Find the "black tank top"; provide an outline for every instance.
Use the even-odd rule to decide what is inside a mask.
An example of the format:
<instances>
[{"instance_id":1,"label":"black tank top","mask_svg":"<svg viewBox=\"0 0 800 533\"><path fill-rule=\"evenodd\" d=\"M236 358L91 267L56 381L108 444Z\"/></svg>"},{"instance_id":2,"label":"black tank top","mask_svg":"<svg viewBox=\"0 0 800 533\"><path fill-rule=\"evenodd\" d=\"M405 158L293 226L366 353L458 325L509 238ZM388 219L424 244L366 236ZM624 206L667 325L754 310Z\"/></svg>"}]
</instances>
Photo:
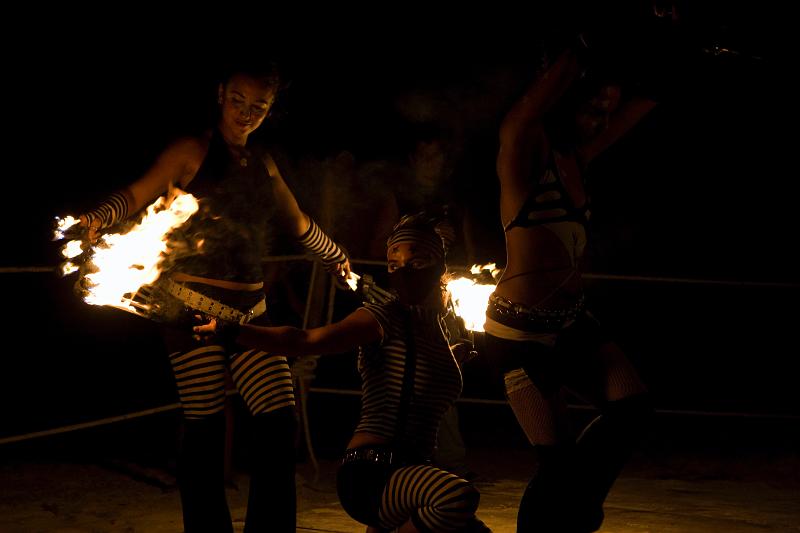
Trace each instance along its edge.
<instances>
[{"instance_id":1,"label":"black tank top","mask_svg":"<svg viewBox=\"0 0 800 533\"><path fill-rule=\"evenodd\" d=\"M187 223L172 234L170 244L175 250L177 258L171 270L199 276L254 284L263 280L262 259L268 252L273 228L274 202L272 179L263 162L264 149L249 147L245 156L239 159L232 157L220 133L214 129L206 157L196 175L185 190L199 199L199 210Z\"/></svg>"}]
</instances>

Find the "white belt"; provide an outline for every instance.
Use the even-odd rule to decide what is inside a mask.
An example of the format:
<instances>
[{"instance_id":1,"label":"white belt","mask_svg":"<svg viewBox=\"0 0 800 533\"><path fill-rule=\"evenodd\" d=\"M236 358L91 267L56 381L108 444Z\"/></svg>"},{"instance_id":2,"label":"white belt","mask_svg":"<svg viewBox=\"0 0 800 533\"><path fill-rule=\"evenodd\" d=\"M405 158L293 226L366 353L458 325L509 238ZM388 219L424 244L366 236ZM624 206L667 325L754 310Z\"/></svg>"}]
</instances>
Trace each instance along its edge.
<instances>
[{"instance_id":1,"label":"white belt","mask_svg":"<svg viewBox=\"0 0 800 533\"><path fill-rule=\"evenodd\" d=\"M249 310L245 312L230 306L226 305L184 285L167 279L166 288L169 293L180 300L186 305L191 308L226 321L236 322L244 324L261 315L266 311L266 303L264 297Z\"/></svg>"}]
</instances>

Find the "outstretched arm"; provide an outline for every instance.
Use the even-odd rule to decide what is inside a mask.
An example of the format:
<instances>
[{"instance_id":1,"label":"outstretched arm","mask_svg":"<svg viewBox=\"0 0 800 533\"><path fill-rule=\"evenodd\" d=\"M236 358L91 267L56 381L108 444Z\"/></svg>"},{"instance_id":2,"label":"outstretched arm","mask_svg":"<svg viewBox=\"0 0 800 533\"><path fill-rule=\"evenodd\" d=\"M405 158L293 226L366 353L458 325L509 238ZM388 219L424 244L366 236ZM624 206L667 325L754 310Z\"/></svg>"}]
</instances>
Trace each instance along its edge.
<instances>
[{"instance_id":1,"label":"outstretched arm","mask_svg":"<svg viewBox=\"0 0 800 533\"><path fill-rule=\"evenodd\" d=\"M113 194L94 210L81 215L81 224L89 229L88 238L94 240L97 230L111 226L126 219L129 215L133 215L149 204L157 197L167 191L171 185L186 186L196 173L208 147L201 139L187 138L177 141L166 148L146 172L137 180L127 187Z\"/></svg>"},{"instance_id":2,"label":"outstretched arm","mask_svg":"<svg viewBox=\"0 0 800 533\"><path fill-rule=\"evenodd\" d=\"M345 281L350 274L350 264L347 256L341 248L305 213L301 210L293 194L283 179L277 166L271 156L267 154L264 158L264 162L272 180L276 206L280 218L290 235L294 237L311 253L320 258L325 268L333 276L339 288L347 288Z\"/></svg>"},{"instance_id":3,"label":"outstretched arm","mask_svg":"<svg viewBox=\"0 0 800 533\"><path fill-rule=\"evenodd\" d=\"M226 328L234 328L227 333L236 344L252 349L258 349L291 357L306 355L329 354L341 353L359 346L382 339L383 332L379 322L365 309L358 309L341 321L321 327L305 330L288 326L270 327L251 325L220 324L217 320L212 320L207 324L194 327L194 332L202 336L226 334Z\"/></svg>"}]
</instances>

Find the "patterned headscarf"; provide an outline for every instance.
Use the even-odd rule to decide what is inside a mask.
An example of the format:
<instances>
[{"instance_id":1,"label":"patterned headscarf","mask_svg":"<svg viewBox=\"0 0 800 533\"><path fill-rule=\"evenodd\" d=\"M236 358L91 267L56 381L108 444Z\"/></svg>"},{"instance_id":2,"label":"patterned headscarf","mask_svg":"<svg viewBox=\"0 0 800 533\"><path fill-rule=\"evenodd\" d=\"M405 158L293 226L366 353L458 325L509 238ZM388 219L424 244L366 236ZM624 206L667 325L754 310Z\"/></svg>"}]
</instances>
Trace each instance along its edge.
<instances>
[{"instance_id":1,"label":"patterned headscarf","mask_svg":"<svg viewBox=\"0 0 800 533\"><path fill-rule=\"evenodd\" d=\"M404 215L394 227L387 241L387 249L397 244L404 243L413 243L418 247L429 252L438 261L444 261L446 253L453 241L454 233L451 225L446 221L424 212L411 215Z\"/></svg>"}]
</instances>

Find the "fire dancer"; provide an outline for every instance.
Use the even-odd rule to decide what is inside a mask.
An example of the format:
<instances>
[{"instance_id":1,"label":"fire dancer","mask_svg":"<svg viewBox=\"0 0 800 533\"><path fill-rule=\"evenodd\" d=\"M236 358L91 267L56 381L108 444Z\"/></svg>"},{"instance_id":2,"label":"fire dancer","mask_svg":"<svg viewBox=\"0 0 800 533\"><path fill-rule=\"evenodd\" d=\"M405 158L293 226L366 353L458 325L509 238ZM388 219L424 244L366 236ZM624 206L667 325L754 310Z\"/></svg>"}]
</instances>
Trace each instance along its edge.
<instances>
[{"instance_id":1,"label":"fire dancer","mask_svg":"<svg viewBox=\"0 0 800 533\"><path fill-rule=\"evenodd\" d=\"M632 127L655 106L652 100L627 95L621 86L592 72L591 51L580 38L579 44L562 52L506 114L501 126L497 170L501 186L500 209L506 237L507 266L488 304L486 315L486 353L491 365L503 375L507 397L518 421L537 453L538 467L521 500L518 516L518 531L590 532L598 529L603 519L602 503L652 413L647 389L619 347L605 336L595 319L585 310L580 270L585 243L589 204L583 177L585 166ZM576 439L566 420L565 389L599 407L601 414Z\"/></svg>"},{"instance_id":2,"label":"fire dancer","mask_svg":"<svg viewBox=\"0 0 800 533\"><path fill-rule=\"evenodd\" d=\"M140 179L108 199L96 209L80 216L80 224L88 230L88 239L95 239L98 230L120 223L174 186L199 197L200 210L169 237L170 252L155 293L165 297L153 303L166 323L190 319L197 312L239 322L267 323L261 259L266 255L268 239L277 225L313 253L340 282L350 273L347 256L300 208L269 153L247 139L267 118L280 86L276 68L249 67L233 70L218 86L219 117L216 126L201 136L184 138L169 145ZM295 459L296 416L293 383L287 358L275 351L245 350L199 341L184 327L166 329L166 340L185 420L178 472L185 532L233 532L224 489L224 413L226 368L252 416L253 458L245 529L248 533L296 531Z\"/></svg>"},{"instance_id":3,"label":"fire dancer","mask_svg":"<svg viewBox=\"0 0 800 533\"><path fill-rule=\"evenodd\" d=\"M198 334L209 334L244 347L290 355L341 353L360 346L359 361L363 392L360 421L350 441L337 475L338 494L343 507L354 519L379 531L397 528L410 532L489 531L475 516L480 494L470 482L430 464L441 418L460 393L462 385L461 372L443 330L444 300L442 278L446 270L443 242L433 221L422 214L404 217L394 228L388 240L386 253L390 282L398 298L377 304L367 303L339 322L319 328L304 330L288 327L267 327L216 320L194 328Z\"/></svg>"}]
</instances>

